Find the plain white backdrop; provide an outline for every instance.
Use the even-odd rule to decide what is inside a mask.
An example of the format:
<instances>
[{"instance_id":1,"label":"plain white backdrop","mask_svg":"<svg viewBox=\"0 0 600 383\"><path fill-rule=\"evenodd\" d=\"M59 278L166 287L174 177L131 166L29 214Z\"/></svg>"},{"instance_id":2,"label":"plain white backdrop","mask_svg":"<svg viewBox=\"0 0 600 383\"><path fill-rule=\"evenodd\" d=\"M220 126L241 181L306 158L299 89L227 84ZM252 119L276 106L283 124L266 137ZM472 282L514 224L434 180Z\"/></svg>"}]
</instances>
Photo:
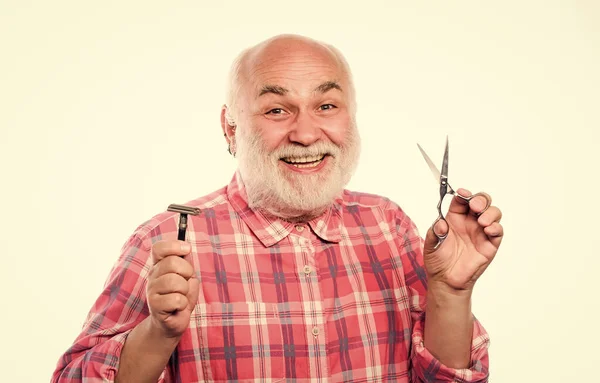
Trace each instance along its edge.
<instances>
[{"instance_id":1,"label":"plain white backdrop","mask_svg":"<svg viewBox=\"0 0 600 383\"><path fill-rule=\"evenodd\" d=\"M295 2L107 1L102 2L1 0L0 5L0 84L1 248L1 382L48 382L59 356L71 345L126 239L138 225L172 203L183 203L229 183L237 163L227 152L218 121L229 64L241 49L279 33L298 33L334 44L345 54L354 73L358 100L358 122L363 141L362 160L349 188L388 196L401 205L424 233L435 218L438 188L416 146L419 142L436 162L441 162L445 137L450 139L450 181L453 186L488 192L503 212L506 237L497 257L476 286L473 310L491 335L491 382L588 382L596 380L600 357L597 219L600 68L600 7L596 1L411 2L407 1L303 1Z\"/></svg>"}]
</instances>

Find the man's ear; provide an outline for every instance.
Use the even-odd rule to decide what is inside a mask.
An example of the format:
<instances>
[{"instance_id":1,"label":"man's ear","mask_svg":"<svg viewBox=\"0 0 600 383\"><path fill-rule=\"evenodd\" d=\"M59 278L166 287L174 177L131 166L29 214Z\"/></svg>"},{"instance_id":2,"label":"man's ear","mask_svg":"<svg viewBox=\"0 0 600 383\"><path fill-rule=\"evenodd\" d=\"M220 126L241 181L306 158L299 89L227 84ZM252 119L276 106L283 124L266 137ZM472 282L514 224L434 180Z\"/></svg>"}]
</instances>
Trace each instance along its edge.
<instances>
[{"instance_id":1,"label":"man's ear","mask_svg":"<svg viewBox=\"0 0 600 383\"><path fill-rule=\"evenodd\" d=\"M223 105L221 112L221 126L226 140L228 144L235 142L235 133L236 125L231 122L233 121L228 121L228 109L227 105Z\"/></svg>"},{"instance_id":2,"label":"man's ear","mask_svg":"<svg viewBox=\"0 0 600 383\"><path fill-rule=\"evenodd\" d=\"M235 133L236 127L235 123L231 120L229 112L227 105L223 105L221 112L221 124L225 139L228 145L227 149L229 153L235 157L236 153L236 148Z\"/></svg>"}]
</instances>

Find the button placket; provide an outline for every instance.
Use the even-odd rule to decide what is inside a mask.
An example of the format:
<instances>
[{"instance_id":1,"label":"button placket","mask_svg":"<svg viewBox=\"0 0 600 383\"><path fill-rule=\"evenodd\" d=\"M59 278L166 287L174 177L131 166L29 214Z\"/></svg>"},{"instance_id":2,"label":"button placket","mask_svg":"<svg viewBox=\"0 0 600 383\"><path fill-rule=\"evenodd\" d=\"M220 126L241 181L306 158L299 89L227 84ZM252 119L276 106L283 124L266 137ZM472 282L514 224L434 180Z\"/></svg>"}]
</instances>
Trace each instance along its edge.
<instances>
[{"instance_id":1,"label":"button placket","mask_svg":"<svg viewBox=\"0 0 600 383\"><path fill-rule=\"evenodd\" d=\"M328 367L327 353L323 347L327 342L327 337L324 325L325 321L323 309L322 294L319 275L319 264L315 257L316 253L315 244L319 242L314 235L312 231L305 225L301 230L297 225L295 228L295 239L302 253L296 264L302 285L302 290L306 292L306 300L309 304L305 313L304 312L306 326L304 331L310 346L315 347L319 350L314 356L314 363L320 366L319 368L328 376L329 366Z\"/></svg>"}]
</instances>

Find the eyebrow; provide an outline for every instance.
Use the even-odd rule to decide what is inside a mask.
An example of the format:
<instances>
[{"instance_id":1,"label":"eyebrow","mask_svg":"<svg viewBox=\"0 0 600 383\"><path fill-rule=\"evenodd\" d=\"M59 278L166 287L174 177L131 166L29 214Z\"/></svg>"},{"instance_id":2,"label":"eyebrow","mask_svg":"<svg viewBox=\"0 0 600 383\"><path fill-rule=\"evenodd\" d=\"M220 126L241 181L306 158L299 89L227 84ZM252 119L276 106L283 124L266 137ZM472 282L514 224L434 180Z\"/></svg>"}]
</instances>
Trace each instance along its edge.
<instances>
[{"instance_id":1,"label":"eyebrow","mask_svg":"<svg viewBox=\"0 0 600 383\"><path fill-rule=\"evenodd\" d=\"M260 90L258 97L259 96L270 93L278 95L283 96L289 92L287 89L277 85L264 85Z\"/></svg>"},{"instance_id":2,"label":"eyebrow","mask_svg":"<svg viewBox=\"0 0 600 383\"><path fill-rule=\"evenodd\" d=\"M327 81L319 85L316 89L315 87L315 92L324 93L325 93L333 89L338 89L336 90L342 91L342 89L338 82L334 81Z\"/></svg>"},{"instance_id":3,"label":"eyebrow","mask_svg":"<svg viewBox=\"0 0 600 383\"><path fill-rule=\"evenodd\" d=\"M263 86L262 86L259 92L258 97L262 96L269 93L278 95L283 96L287 94L289 90L281 86L277 85L272 85L268 84ZM323 94L333 89L338 89L336 90L342 91L342 89L338 82L334 81L326 81L314 89L314 92L317 92Z\"/></svg>"}]
</instances>

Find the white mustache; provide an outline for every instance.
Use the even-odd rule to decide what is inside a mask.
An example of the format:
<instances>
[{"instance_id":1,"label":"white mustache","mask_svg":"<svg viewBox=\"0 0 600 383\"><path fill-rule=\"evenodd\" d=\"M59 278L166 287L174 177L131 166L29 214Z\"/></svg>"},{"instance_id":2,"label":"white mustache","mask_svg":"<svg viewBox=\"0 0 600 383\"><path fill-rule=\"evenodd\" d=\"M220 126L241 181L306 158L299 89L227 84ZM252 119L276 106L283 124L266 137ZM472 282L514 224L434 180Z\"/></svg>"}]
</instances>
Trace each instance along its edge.
<instances>
[{"instance_id":1,"label":"white mustache","mask_svg":"<svg viewBox=\"0 0 600 383\"><path fill-rule=\"evenodd\" d=\"M327 155L336 156L340 153L341 149L335 145L330 143L317 143L308 147L296 146L288 146L280 148L273 153L273 156L278 158L301 157L307 157Z\"/></svg>"}]
</instances>

